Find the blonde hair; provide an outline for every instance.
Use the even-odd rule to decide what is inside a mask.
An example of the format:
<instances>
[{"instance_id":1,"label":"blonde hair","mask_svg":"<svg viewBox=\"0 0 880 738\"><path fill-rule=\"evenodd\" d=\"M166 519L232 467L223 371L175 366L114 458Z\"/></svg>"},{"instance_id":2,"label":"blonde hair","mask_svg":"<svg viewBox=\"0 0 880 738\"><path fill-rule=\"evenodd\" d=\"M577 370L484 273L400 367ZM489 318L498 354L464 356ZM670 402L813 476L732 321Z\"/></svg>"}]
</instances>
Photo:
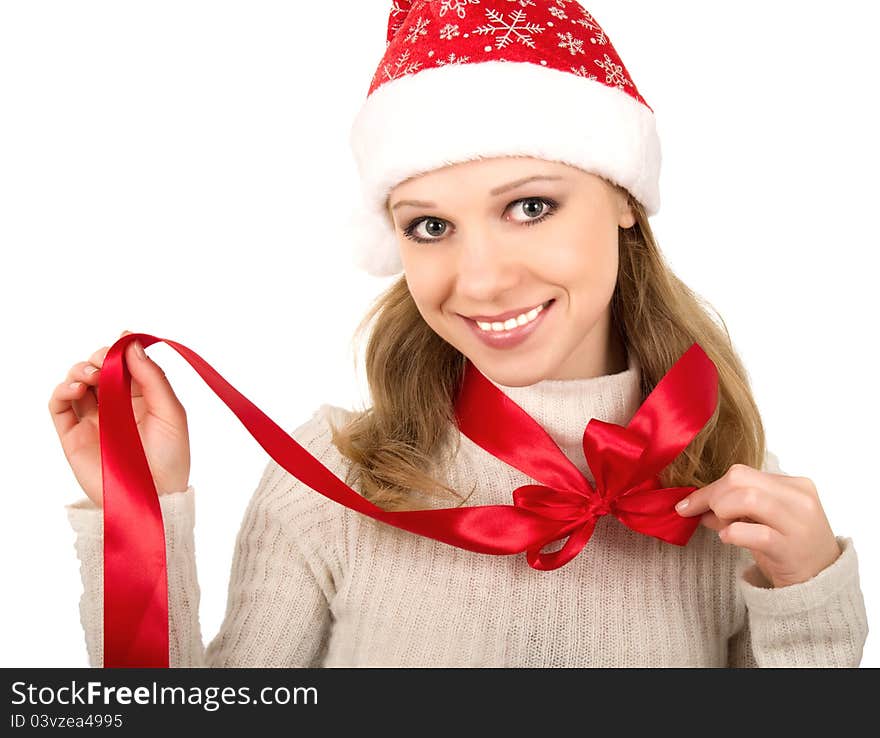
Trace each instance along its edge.
<instances>
[{"instance_id":1,"label":"blonde hair","mask_svg":"<svg viewBox=\"0 0 880 738\"><path fill-rule=\"evenodd\" d=\"M457 507L468 498L438 480L449 442L460 440L454 418L453 398L465 371L466 357L432 330L419 313L403 275L376 299L354 332L354 341L373 323L365 353L366 377L372 398L372 406L356 414L344 427L331 426L333 443L350 462L345 483L359 485L359 494L385 510L424 509L423 495L451 497ZM630 352L634 352L641 368L641 401L696 340L718 369L719 403L711 419L687 447L659 476L664 486L703 486L723 475L735 462L761 468L765 452L764 430L744 366L734 350L726 325L719 314L720 325L711 318L712 308L675 276L664 260L654 238L644 208L624 190L637 221L631 228L619 229L619 273L611 303L612 323Z\"/></svg>"}]
</instances>

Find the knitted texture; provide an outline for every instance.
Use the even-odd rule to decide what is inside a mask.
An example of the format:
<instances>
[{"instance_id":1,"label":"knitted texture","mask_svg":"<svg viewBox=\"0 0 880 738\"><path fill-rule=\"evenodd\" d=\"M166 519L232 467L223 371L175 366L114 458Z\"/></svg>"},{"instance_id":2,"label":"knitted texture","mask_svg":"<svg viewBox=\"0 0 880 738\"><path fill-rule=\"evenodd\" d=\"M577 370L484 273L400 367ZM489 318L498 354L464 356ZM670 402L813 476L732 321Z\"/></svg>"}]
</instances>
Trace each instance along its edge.
<instances>
[{"instance_id":1,"label":"knitted texture","mask_svg":"<svg viewBox=\"0 0 880 738\"><path fill-rule=\"evenodd\" d=\"M602 516L584 550L565 567L547 572L530 569L524 555L496 556L474 553L404 531L363 516L315 492L270 459L248 506L235 544L225 617L220 630L205 648L199 626L199 593L194 542L194 487L159 498L166 529L171 666L256 667L856 667L869 631L853 540L838 535L842 556L811 580L774 590L761 575L747 549L722 543L714 532L701 525L684 548L629 530L610 515ZM523 388L496 385L540 423L572 461L592 480L580 442L590 417L625 426L640 405L638 366L632 358L626 372L588 379L546 380ZM65 507L73 530L83 585L80 610L90 666L103 665L102 511L85 498ZM457 433L458 439L443 481L468 497L467 505L512 504L511 490L532 480ZM342 422L352 411L322 404L312 417L290 435L342 479L347 461L332 444L328 421ZM783 474L774 455L768 453L763 469ZM447 507L455 503L443 497L424 506Z\"/></svg>"}]
</instances>

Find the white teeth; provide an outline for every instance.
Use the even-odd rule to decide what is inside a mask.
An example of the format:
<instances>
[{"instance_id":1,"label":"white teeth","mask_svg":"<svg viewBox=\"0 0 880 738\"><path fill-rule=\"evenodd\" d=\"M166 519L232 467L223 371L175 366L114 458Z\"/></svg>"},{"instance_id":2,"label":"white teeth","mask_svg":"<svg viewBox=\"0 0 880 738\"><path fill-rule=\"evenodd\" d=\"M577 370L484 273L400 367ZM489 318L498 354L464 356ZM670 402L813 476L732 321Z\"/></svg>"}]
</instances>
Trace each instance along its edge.
<instances>
[{"instance_id":1,"label":"white teeth","mask_svg":"<svg viewBox=\"0 0 880 738\"><path fill-rule=\"evenodd\" d=\"M533 321L544 308L543 304L527 312L503 322L494 322L490 323L486 322L475 321L480 328L485 331L506 331Z\"/></svg>"}]
</instances>

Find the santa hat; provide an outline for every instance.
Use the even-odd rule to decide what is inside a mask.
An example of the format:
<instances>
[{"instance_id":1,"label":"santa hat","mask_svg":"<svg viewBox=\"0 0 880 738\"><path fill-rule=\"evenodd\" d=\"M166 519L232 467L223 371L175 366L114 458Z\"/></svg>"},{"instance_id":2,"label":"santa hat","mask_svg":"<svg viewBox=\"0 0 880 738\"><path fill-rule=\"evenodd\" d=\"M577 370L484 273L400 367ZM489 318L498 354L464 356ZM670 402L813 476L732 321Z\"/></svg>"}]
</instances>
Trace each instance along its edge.
<instances>
[{"instance_id":1,"label":"santa hat","mask_svg":"<svg viewBox=\"0 0 880 738\"><path fill-rule=\"evenodd\" d=\"M403 271L387 199L392 188L408 178L455 163L499 156L529 156L568 164L599 175L629 191L651 216L659 210L660 145L653 111L643 99L606 34L590 13L574 0L393 0L389 14L386 50L373 77L365 100L352 125L350 140L361 182L363 202L350 216L352 254L358 267L375 276L389 276Z\"/></svg>"}]
</instances>

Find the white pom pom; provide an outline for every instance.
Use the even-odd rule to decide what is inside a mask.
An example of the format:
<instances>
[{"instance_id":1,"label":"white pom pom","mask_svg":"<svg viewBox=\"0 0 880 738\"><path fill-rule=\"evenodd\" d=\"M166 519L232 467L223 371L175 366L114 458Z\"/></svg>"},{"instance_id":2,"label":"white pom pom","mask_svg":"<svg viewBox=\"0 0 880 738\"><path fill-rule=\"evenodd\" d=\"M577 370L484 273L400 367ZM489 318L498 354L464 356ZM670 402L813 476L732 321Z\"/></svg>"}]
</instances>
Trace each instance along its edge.
<instances>
[{"instance_id":1,"label":"white pom pom","mask_svg":"<svg viewBox=\"0 0 880 738\"><path fill-rule=\"evenodd\" d=\"M354 210L349 216L346 223L347 236L350 240L351 256L357 266L373 276L388 276L400 273L403 269L399 254L399 247L394 233L386 219L380 215L361 207Z\"/></svg>"}]
</instances>

